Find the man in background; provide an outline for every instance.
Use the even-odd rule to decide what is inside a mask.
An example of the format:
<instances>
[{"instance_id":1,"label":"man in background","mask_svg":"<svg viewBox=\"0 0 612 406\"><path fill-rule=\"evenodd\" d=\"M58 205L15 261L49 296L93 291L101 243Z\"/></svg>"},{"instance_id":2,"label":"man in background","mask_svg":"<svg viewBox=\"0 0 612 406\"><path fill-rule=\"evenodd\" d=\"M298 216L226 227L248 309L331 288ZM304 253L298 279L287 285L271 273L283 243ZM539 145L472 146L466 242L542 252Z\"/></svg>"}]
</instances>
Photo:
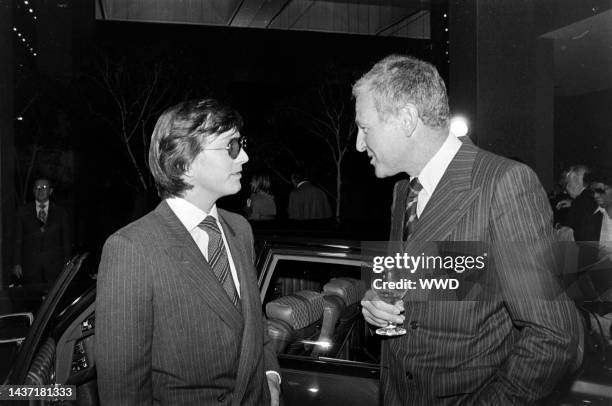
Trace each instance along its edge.
<instances>
[{"instance_id":1,"label":"man in background","mask_svg":"<svg viewBox=\"0 0 612 406\"><path fill-rule=\"evenodd\" d=\"M326 219L331 218L333 215L329 202L325 193L322 189L311 183L302 171L292 174L291 178L294 188L289 195L288 210L288 219L303 220Z\"/></svg>"},{"instance_id":2,"label":"man in background","mask_svg":"<svg viewBox=\"0 0 612 406\"><path fill-rule=\"evenodd\" d=\"M593 196L592 192L588 187L588 177L591 171L589 168L583 165L574 165L567 170L565 190L571 199L560 200L556 205L557 210L566 209L560 220L560 225L573 229L573 236L575 241L590 241L590 233L588 220L592 215L597 206Z\"/></svg>"},{"instance_id":3,"label":"man in background","mask_svg":"<svg viewBox=\"0 0 612 406\"><path fill-rule=\"evenodd\" d=\"M33 193L35 198L34 202L21 207L18 211L14 255L14 263L13 274L23 285L42 284L52 284L62 270L65 263L70 259L72 240L72 235L66 211L61 207L49 200L54 190L48 178L39 178L34 182Z\"/></svg>"}]
</instances>

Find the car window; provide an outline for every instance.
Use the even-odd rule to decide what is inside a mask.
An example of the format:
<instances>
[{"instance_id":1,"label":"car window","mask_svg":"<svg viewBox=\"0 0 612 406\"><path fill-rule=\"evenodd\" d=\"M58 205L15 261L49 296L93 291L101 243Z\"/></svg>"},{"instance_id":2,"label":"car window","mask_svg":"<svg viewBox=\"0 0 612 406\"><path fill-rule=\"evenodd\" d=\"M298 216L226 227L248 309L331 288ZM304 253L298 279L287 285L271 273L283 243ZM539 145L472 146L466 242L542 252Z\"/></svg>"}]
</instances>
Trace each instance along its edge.
<instances>
[{"instance_id":1,"label":"car window","mask_svg":"<svg viewBox=\"0 0 612 406\"><path fill-rule=\"evenodd\" d=\"M360 301L367 286L361 275L368 275L362 268L360 261L299 255L278 255L273 257L263 285L263 308L268 320L268 331L279 357L287 356L317 359L322 357L341 360L374 363L379 363L380 341L376 336L371 335L361 314Z\"/></svg>"}]
</instances>

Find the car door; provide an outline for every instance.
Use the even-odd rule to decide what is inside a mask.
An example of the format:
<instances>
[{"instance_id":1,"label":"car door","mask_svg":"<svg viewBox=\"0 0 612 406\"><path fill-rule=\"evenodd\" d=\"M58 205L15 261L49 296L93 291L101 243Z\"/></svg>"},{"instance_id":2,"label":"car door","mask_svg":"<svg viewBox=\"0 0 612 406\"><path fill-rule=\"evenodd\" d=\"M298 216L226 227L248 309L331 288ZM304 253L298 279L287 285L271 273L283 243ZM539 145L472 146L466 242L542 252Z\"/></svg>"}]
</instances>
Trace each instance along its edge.
<instances>
[{"instance_id":1,"label":"car door","mask_svg":"<svg viewBox=\"0 0 612 406\"><path fill-rule=\"evenodd\" d=\"M370 333L360 313L359 302L368 283L367 277L370 271L366 269L358 250L340 244L272 245L264 247L259 259L260 273L259 279L263 308L268 320L268 329L276 348L282 372L282 388L285 405L336 405L341 403L358 406L379 404L380 338ZM329 327L329 317L335 310L336 314ZM344 290L351 291L340 297L335 294Z\"/></svg>"}]
</instances>

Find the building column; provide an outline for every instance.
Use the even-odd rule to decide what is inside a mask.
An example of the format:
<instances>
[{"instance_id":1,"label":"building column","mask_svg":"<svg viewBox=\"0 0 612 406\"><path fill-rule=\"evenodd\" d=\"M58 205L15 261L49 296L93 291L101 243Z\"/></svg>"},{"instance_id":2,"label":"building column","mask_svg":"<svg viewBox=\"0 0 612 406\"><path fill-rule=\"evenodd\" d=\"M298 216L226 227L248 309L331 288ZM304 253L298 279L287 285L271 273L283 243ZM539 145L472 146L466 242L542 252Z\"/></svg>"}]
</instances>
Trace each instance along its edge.
<instances>
[{"instance_id":1,"label":"building column","mask_svg":"<svg viewBox=\"0 0 612 406\"><path fill-rule=\"evenodd\" d=\"M552 62L546 60L552 53L551 45L538 38L535 7L533 0L449 0L450 28L450 54L449 93L452 113L465 115L470 123L472 139L482 148L506 157L519 158L534 169L546 189L551 189L553 181L554 139L553 134L553 84L550 70Z\"/></svg>"}]
</instances>

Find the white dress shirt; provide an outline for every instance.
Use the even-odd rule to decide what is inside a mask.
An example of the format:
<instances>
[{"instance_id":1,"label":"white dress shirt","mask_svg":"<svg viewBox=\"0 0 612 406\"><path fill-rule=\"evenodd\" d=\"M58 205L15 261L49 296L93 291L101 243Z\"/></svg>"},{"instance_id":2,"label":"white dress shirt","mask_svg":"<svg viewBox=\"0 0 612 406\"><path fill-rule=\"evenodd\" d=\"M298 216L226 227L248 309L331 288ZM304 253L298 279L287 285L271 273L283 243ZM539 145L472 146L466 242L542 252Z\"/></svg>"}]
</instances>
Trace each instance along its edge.
<instances>
[{"instance_id":1,"label":"white dress shirt","mask_svg":"<svg viewBox=\"0 0 612 406\"><path fill-rule=\"evenodd\" d=\"M37 219L40 215L40 211L43 210L44 210L45 214L45 218L48 218L49 200L47 200L47 201L43 203L39 203L38 201L35 201L36 207L36 211Z\"/></svg>"},{"instance_id":2,"label":"white dress shirt","mask_svg":"<svg viewBox=\"0 0 612 406\"><path fill-rule=\"evenodd\" d=\"M594 214L598 212L602 213L602 221L599 242L612 242L612 220L607 212L603 207L599 207L595 210Z\"/></svg>"},{"instance_id":3,"label":"white dress shirt","mask_svg":"<svg viewBox=\"0 0 612 406\"><path fill-rule=\"evenodd\" d=\"M186 200L181 198L173 197L166 200L171 209L188 231L205 258L208 262L208 247L209 237L207 232L197 226L209 215L214 217L220 230L229 262L232 277L239 297L240 297L240 284L232 256L222 227L219 221L219 217L216 204L211 208L210 213L207 213Z\"/></svg>"},{"instance_id":4,"label":"white dress shirt","mask_svg":"<svg viewBox=\"0 0 612 406\"><path fill-rule=\"evenodd\" d=\"M420 217L428 202L447 168L462 145L462 143L454 134L449 134L447 138L435 155L428 161L417 177L423 188L418 194L417 207L417 217Z\"/></svg>"}]
</instances>

